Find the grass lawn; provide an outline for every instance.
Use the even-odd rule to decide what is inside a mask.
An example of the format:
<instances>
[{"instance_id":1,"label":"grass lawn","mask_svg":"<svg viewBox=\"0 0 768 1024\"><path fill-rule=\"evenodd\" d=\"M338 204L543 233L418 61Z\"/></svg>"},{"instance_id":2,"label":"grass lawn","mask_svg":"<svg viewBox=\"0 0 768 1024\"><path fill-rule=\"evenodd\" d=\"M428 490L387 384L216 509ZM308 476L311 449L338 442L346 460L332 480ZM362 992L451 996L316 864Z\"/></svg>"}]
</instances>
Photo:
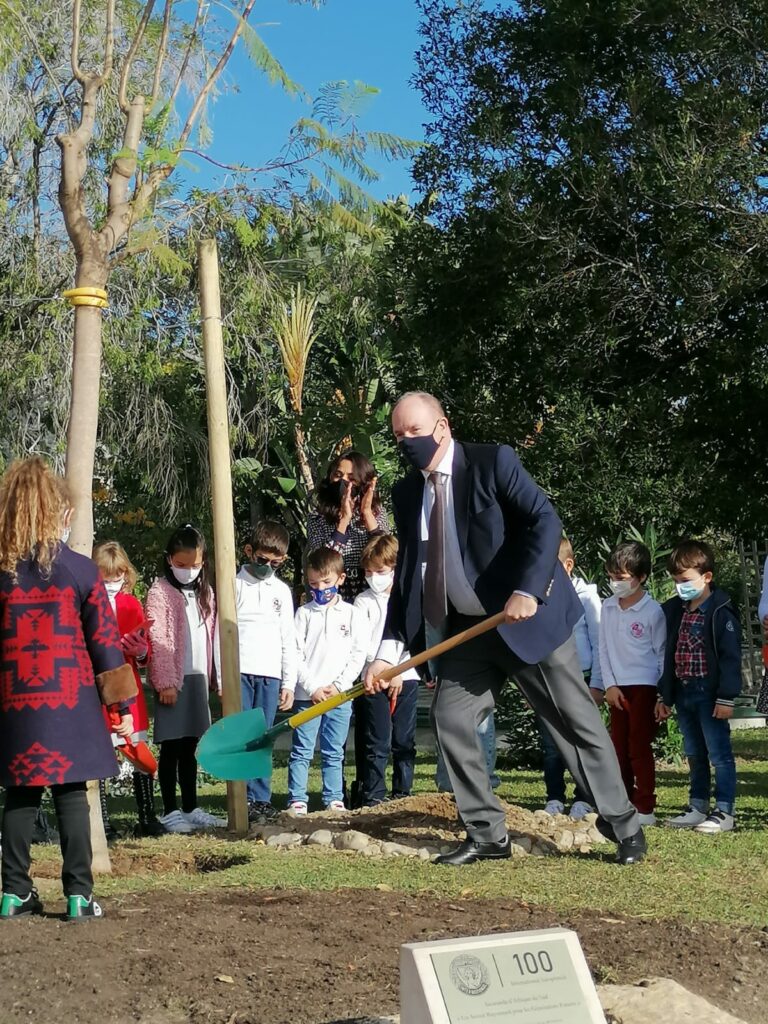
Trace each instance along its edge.
<instances>
[{"instance_id":1,"label":"grass lawn","mask_svg":"<svg viewBox=\"0 0 768 1024\"><path fill-rule=\"evenodd\" d=\"M644 865L622 869L607 858L570 854L546 859L530 857L502 863L476 865L456 871L402 858L375 862L357 855L341 855L308 848L285 852L251 842L195 836L166 837L160 840L122 840L118 845L148 859L163 855L164 871L98 879L98 892L108 898L160 887L192 891L231 886L302 889L385 888L412 893L421 892L452 898L510 898L561 912L587 908L648 918L677 917L764 926L768 917L768 729L733 733L738 762L738 832L710 838L658 828L648 830L650 853ZM506 769L500 767L502 799L533 809L543 805L543 785L538 772ZM665 768L658 773L659 816L665 818L686 803L686 770ZM182 867L174 871L174 856L181 862L192 851L199 857L231 857L239 863L222 871L188 873ZM418 761L415 792L433 790L434 759L424 754ZM118 797L112 803L114 822L125 830L133 824L131 799ZM202 787L202 805L214 810L224 809L224 785ZM283 754L274 776L275 804L285 804L287 771ZM36 859L55 859L56 849L37 847ZM309 787L319 790L319 776L314 772Z\"/></svg>"}]
</instances>

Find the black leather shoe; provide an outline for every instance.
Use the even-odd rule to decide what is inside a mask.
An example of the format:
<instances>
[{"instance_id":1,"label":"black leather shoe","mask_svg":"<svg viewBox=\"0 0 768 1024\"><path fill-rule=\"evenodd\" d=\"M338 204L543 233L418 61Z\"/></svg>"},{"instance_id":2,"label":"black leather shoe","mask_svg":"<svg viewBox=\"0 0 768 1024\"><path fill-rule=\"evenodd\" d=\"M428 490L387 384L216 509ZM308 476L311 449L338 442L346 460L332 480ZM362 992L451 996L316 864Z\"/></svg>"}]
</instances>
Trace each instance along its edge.
<instances>
[{"instance_id":1,"label":"black leather shoe","mask_svg":"<svg viewBox=\"0 0 768 1024\"><path fill-rule=\"evenodd\" d=\"M458 847L448 854L442 854L435 858L434 863L450 866L462 866L482 860L501 859L511 858L511 843L508 835L500 842L479 843L467 837Z\"/></svg>"},{"instance_id":2,"label":"black leather shoe","mask_svg":"<svg viewBox=\"0 0 768 1024\"><path fill-rule=\"evenodd\" d=\"M634 835L619 841L617 851L616 858L617 862L623 865L638 863L644 859L647 851L647 845L644 834L641 828Z\"/></svg>"},{"instance_id":3,"label":"black leather shoe","mask_svg":"<svg viewBox=\"0 0 768 1024\"><path fill-rule=\"evenodd\" d=\"M595 826L602 836L618 846L616 857L617 862L625 865L639 862L643 860L647 851L647 843L642 829L638 830L634 835L619 841L611 824L599 816Z\"/></svg>"}]
</instances>

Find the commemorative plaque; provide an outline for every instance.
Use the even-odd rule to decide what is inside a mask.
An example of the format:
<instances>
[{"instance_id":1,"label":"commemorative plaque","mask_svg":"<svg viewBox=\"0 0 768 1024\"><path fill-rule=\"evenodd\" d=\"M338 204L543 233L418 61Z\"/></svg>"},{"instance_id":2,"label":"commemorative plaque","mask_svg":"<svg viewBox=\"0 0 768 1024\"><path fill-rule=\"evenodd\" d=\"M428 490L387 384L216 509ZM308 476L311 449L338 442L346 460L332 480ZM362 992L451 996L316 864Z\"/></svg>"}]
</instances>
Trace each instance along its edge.
<instances>
[{"instance_id":1,"label":"commemorative plaque","mask_svg":"<svg viewBox=\"0 0 768 1024\"><path fill-rule=\"evenodd\" d=\"M544 930L498 934L428 943L414 943L401 946L401 1024L605 1024L605 1019L577 934L571 930L556 928Z\"/></svg>"}]
</instances>

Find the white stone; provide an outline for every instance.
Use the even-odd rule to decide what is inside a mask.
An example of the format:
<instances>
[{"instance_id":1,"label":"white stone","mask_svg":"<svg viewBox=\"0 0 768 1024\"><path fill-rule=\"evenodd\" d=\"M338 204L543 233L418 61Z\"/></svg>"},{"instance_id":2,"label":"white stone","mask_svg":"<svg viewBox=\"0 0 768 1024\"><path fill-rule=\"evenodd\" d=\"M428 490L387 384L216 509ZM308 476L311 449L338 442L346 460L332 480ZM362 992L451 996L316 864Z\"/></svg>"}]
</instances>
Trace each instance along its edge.
<instances>
[{"instance_id":1,"label":"white stone","mask_svg":"<svg viewBox=\"0 0 768 1024\"><path fill-rule=\"evenodd\" d=\"M382 851L385 856L396 857L404 856L409 857L418 856L418 851L414 848L395 842L384 842L382 845Z\"/></svg>"},{"instance_id":2,"label":"white stone","mask_svg":"<svg viewBox=\"0 0 768 1024\"><path fill-rule=\"evenodd\" d=\"M418 856L420 860L425 861L430 861L433 856L429 849L425 848L418 849Z\"/></svg>"},{"instance_id":3,"label":"white stone","mask_svg":"<svg viewBox=\"0 0 768 1024\"><path fill-rule=\"evenodd\" d=\"M312 833L307 839L307 845L330 846L333 842L334 834L330 830L320 829Z\"/></svg>"},{"instance_id":4,"label":"white stone","mask_svg":"<svg viewBox=\"0 0 768 1024\"><path fill-rule=\"evenodd\" d=\"M269 837L265 844L272 847L289 847L299 845L303 842L303 836L298 833L291 833L283 832Z\"/></svg>"},{"instance_id":5,"label":"white stone","mask_svg":"<svg viewBox=\"0 0 768 1024\"><path fill-rule=\"evenodd\" d=\"M592 826L588 831L587 835L590 842L596 844L603 844L609 841L600 833L596 827Z\"/></svg>"},{"instance_id":6,"label":"white stone","mask_svg":"<svg viewBox=\"0 0 768 1024\"><path fill-rule=\"evenodd\" d=\"M664 978L652 978L635 986L625 985L605 985L599 987L598 992L604 1010L612 1015L618 1024L717 1024L745 1024L741 1020L716 1007L701 997L693 994L673 980Z\"/></svg>"},{"instance_id":7,"label":"white stone","mask_svg":"<svg viewBox=\"0 0 768 1024\"><path fill-rule=\"evenodd\" d=\"M526 853L530 853L533 845L530 837L525 835L516 835L514 834L510 836L512 842L523 849Z\"/></svg>"},{"instance_id":8,"label":"white stone","mask_svg":"<svg viewBox=\"0 0 768 1024\"><path fill-rule=\"evenodd\" d=\"M561 851L566 851L570 849L574 846L574 835L572 831L568 830L563 830L556 833L553 839Z\"/></svg>"},{"instance_id":9,"label":"white stone","mask_svg":"<svg viewBox=\"0 0 768 1024\"><path fill-rule=\"evenodd\" d=\"M358 851L362 850L370 844L370 838L366 834L355 830L348 830L336 835L333 841L333 845L337 850Z\"/></svg>"}]
</instances>

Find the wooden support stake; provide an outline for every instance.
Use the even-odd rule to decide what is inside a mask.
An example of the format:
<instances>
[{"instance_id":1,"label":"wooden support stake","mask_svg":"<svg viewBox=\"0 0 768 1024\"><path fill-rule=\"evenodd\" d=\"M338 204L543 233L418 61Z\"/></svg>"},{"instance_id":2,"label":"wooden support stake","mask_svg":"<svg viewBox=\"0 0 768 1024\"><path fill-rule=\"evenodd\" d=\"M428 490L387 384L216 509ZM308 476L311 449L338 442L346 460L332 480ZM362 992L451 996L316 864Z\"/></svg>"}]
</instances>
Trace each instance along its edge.
<instances>
[{"instance_id":1,"label":"wooden support stake","mask_svg":"<svg viewBox=\"0 0 768 1024\"><path fill-rule=\"evenodd\" d=\"M223 715L238 713L241 709L241 697L239 663L239 643L235 594L236 557L224 351L222 331L218 259L216 243L212 238L198 242L199 284L206 383L210 470L212 494L218 624L220 637ZM229 829L239 835L246 835L248 830L247 802L244 782L227 782L227 794Z\"/></svg>"}]
</instances>

